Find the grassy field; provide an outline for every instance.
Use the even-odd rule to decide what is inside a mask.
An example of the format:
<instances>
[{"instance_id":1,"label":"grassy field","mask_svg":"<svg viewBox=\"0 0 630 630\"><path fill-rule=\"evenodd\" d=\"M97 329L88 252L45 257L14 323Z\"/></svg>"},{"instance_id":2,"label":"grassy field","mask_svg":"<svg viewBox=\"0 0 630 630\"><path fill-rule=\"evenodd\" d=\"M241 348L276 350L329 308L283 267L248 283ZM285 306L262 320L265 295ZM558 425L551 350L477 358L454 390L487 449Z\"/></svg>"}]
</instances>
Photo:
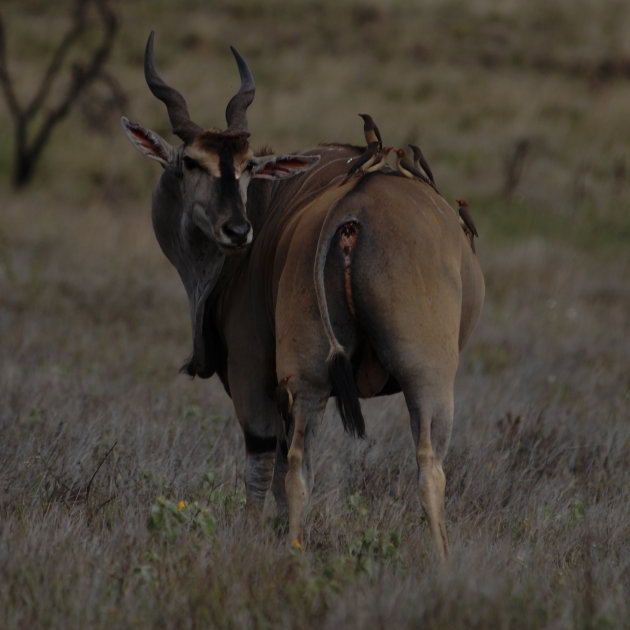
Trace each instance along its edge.
<instances>
[{"instance_id":1,"label":"grassy field","mask_svg":"<svg viewBox=\"0 0 630 630\"><path fill-rule=\"evenodd\" d=\"M86 97L55 132L31 187L18 192L10 190L11 140L9 114L0 103L0 628L559 628L630 629L630 164L630 5L613 0L506 2L353 2L285 3L253 0L161 2L116 2L121 28L109 68L130 99L125 112ZM446 199L468 198L481 236L477 248L486 275L487 299L480 325L462 356L457 384L455 429L445 465L452 562L439 568L417 497L415 461L405 408L400 396L365 402L368 438L358 442L346 436L331 404L321 430L316 460L316 488L307 525L309 544L305 553L288 550L270 498L265 529L253 532L244 519L244 445L230 401L216 381L191 380L177 373L190 348L187 300L178 276L160 252L149 221L150 195L160 168L134 151L119 127L121 113L171 138L164 107L150 95L142 77L142 53L149 30L157 30L156 53L161 74L186 94L192 116L200 125L222 125L225 105L239 83L228 45L236 44L256 75L257 95L248 115L253 144L286 152L329 140L362 142L360 110L374 114L387 144L421 143ZM33 93L45 58L65 24L65 4L10 0L2 4L11 70L23 99ZM514 165L518 145L527 146L521 171Z\"/></svg>"}]
</instances>

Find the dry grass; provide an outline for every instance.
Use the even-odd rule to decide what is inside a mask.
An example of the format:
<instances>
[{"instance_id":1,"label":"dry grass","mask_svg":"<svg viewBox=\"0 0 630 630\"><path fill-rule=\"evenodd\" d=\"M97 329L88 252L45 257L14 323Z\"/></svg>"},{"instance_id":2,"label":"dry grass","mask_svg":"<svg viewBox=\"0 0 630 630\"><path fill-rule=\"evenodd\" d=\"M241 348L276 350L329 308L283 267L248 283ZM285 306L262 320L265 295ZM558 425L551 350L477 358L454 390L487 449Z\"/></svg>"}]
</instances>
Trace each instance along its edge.
<instances>
[{"instance_id":1,"label":"dry grass","mask_svg":"<svg viewBox=\"0 0 630 630\"><path fill-rule=\"evenodd\" d=\"M629 9L620 2L492 3L428 2L421 12L406 2L299 5L250 2L204 4L191 1L177 19L171 2L119 4L124 23L113 67L132 101L128 115L168 135L163 107L149 96L141 76L141 52L149 28L158 29L158 64L187 95L194 118L216 125L237 80L226 44L238 44L257 76L258 92L249 120L255 142L291 151L321 140L362 140L358 110L373 112L389 144L420 140L446 197L469 197L481 235L479 248L488 284L483 319L463 357L457 383L455 431L446 464L448 521L454 560L439 570L416 495L415 466L404 405L399 396L367 403L368 438L360 443L345 436L331 406L321 429L306 554L288 552L270 502L264 531L251 531L243 517L244 446L229 400L215 381L190 381L176 372L190 346L184 288L155 243L148 214L150 191L160 169L135 153L118 129L118 111L102 120L106 134L93 133L81 108L56 133L34 187L18 195L8 190L9 137L0 144L0 401L0 628L624 628L630 617L630 388L629 187L628 48ZM61 17L42 16L40 3L9 2L3 10L25 93L32 88L32 72L46 50L46 23L62 28ZM501 197L507 160L522 137L532 144L512 198Z\"/></svg>"}]
</instances>

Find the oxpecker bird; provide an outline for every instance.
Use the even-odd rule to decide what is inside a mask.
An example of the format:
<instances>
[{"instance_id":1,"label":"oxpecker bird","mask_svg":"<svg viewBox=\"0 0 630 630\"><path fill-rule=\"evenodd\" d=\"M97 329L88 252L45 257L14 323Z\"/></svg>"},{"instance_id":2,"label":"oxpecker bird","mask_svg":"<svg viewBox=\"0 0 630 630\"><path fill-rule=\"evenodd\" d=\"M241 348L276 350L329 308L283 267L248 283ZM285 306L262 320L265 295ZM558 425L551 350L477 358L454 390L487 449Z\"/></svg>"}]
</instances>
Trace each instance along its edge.
<instances>
[{"instance_id":1,"label":"oxpecker bird","mask_svg":"<svg viewBox=\"0 0 630 630\"><path fill-rule=\"evenodd\" d=\"M386 164L388 155L394 147L388 147L380 151L378 142L371 142L367 147L365 151L359 156L353 159L349 170L346 176L340 184L341 185L345 184L351 177L357 173L363 174L381 169Z\"/></svg>"},{"instance_id":2,"label":"oxpecker bird","mask_svg":"<svg viewBox=\"0 0 630 630\"><path fill-rule=\"evenodd\" d=\"M407 157L405 151L402 149L396 149L397 159L397 167L399 172L406 177L410 179L418 179L430 185L432 185L430 181Z\"/></svg>"},{"instance_id":3,"label":"oxpecker bird","mask_svg":"<svg viewBox=\"0 0 630 630\"><path fill-rule=\"evenodd\" d=\"M437 190L435 183L434 177L430 168L419 146L411 144L407 145L412 149L414 157L414 163L417 168L423 170L433 186Z\"/></svg>"},{"instance_id":4,"label":"oxpecker bird","mask_svg":"<svg viewBox=\"0 0 630 630\"><path fill-rule=\"evenodd\" d=\"M369 167L363 169L363 173L368 173L375 172L382 169L387 163L388 156L390 151L392 151L395 147L386 147L378 152L374 161Z\"/></svg>"},{"instance_id":5,"label":"oxpecker bird","mask_svg":"<svg viewBox=\"0 0 630 630\"><path fill-rule=\"evenodd\" d=\"M478 233L470 212L469 206L467 202L463 200L455 199L459 207L459 215L462 226L467 235L469 235L472 249L475 251L474 241L474 237L478 237Z\"/></svg>"},{"instance_id":6,"label":"oxpecker bird","mask_svg":"<svg viewBox=\"0 0 630 630\"><path fill-rule=\"evenodd\" d=\"M364 121L364 133L366 141L368 146L376 141L378 144L378 149L381 150L382 148L382 140L380 132L372 117L368 114L358 114Z\"/></svg>"}]
</instances>

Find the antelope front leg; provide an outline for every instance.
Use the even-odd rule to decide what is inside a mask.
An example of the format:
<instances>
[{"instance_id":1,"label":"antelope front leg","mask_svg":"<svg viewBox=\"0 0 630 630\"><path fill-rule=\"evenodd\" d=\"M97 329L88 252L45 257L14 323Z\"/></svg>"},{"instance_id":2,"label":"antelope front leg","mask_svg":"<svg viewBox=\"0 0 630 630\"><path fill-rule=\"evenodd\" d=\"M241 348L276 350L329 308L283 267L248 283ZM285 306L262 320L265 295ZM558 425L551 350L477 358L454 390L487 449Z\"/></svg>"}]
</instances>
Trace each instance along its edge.
<instances>
[{"instance_id":1,"label":"antelope front leg","mask_svg":"<svg viewBox=\"0 0 630 630\"><path fill-rule=\"evenodd\" d=\"M261 520L266 496L268 490L271 484L273 474L275 458L275 443L273 446L274 450L259 452L252 452L248 443L245 479L246 485L247 504L246 502L248 516L256 520Z\"/></svg>"}]
</instances>

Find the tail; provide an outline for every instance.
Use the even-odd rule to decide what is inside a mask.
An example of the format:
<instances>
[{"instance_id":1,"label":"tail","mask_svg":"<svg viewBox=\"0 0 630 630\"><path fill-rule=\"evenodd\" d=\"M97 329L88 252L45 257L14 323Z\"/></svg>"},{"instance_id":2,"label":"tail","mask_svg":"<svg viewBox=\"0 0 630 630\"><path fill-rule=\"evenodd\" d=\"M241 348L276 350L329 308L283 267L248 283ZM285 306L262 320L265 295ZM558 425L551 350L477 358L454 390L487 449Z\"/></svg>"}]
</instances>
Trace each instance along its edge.
<instances>
[{"instance_id":1,"label":"tail","mask_svg":"<svg viewBox=\"0 0 630 630\"><path fill-rule=\"evenodd\" d=\"M345 352L336 352L329 359L329 376L335 388L337 407L343 423L344 430L353 436L361 438L365 437L365 425L351 363Z\"/></svg>"},{"instance_id":2,"label":"tail","mask_svg":"<svg viewBox=\"0 0 630 630\"><path fill-rule=\"evenodd\" d=\"M343 347L335 336L328 309L324 283L324 272L327 256L334 237L339 227L349 222L359 223L355 216L346 216L331 223L329 219L334 209L334 205L323 223L317 246L314 265L314 283L321 320L330 345L329 354L327 360L329 368L329 375L337 400L337 405L342 421L344 429L350 434L357 437L365 437L365 424L360 405L358 392L350 360Z\"/></svg>"}]
</instances>

